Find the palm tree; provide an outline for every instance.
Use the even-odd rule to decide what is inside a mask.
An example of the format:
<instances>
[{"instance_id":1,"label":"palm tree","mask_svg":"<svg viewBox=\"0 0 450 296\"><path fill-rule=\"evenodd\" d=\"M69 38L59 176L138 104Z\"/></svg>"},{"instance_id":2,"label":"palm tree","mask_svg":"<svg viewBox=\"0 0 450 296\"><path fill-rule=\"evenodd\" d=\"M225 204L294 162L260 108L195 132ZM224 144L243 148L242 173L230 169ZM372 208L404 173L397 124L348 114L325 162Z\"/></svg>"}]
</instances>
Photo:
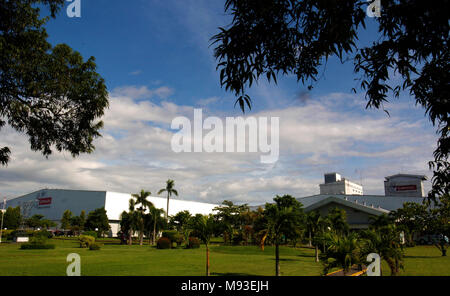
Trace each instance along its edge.
<instances>
[{"instance_id":1,"label":"palm tree","mask_svg":"<svg viewBox=\"0 0 450 296\"><path fill-rule=\"evenodd\" d=\"M166 187L160 190L159 189L158 195L164 192L167 192L167 206L165 216L166 221L168 221L169 207L169 200L173 193L176 196L178 196L178 194L177 190L174 189L174 180L168 179L166 182Z\"/></svg>"},{"instance_id":2,"label":"palm tree","mask_svg":"<svg viewBox=\"0 0 450 296\"><path fill-rule=\"evenodd\" d=\"M324 265L324 274L328 273L331 268L338 267L342 268L345 275L353 265L361 262L360 248L360 244L356 233L351 233L348 235L340 235L333 232L329 232L324 235L326 242L326 248L325 252L321 254L321 260Z\"/></svg>"},{"instance_id":3,"label":"palm tree","mask_svg":"<svg viewBox=\"0 0 450 296\"><path fill-rule=\"evenodd\" d=\"M348 234L349 230L349 226L348 226L346 214L345 210L341 209L340 209L336 207L329 212L327 216L331 224L331 227L337 234L344 235Z\"/></svg>"},{"instance_id":4,"label":"palm tree","mask_svg":"<svg viewBox=\"0 0 450 296\"><path fill-rule=\"evenodd\" d=\"M132 238L133 234L138 228L138 213L135 209L135 203L134 199L130 199L129 202L129 212L123 211L120 217L120 221L121 231L125 234L127 235L127 239L128 245L132 245Z\"/></svg>"},{"instance_id":5,"label":"palm tree","mask_svg":"<svg viewBox=\"0 0 450 296\"><path fill-rule=\"evenodd\" d=\"M162 220L161 216L164 212L164 210L163 209L159 209L153 206L150 206L149 209L148 219L149 225L148 224L149 229L151 226L152 230L152 244L155 245L156 241L156 237L157 229L161 229L162 225L163 223L164 225L165 220Z\"/></svg>"},{"instance_id":6,"label":"palm tree","mask_svg":"<svg viewBox=\"0 0 450 296\"><path fill-rule=\"evenodd\" d=\"M391 271L391 275L394 276L398 275L400 268L403 268L403 246L400 240L400 233L394 224L391 224L386 226L381 227L376 230L372 229L367 230L361 233L361 235L364 239L363 253L366 255L370 253L376 253L380 255L381 259L386 261Z\"/></svg>"},{"instance_id":7,"label":"palm tree","mask_svg":"<svg viewBox=\"0 0 450 296\"><path fill-rule=\"evenodd\" d=\"M272 239L275 245L275 270L276 276L280 276L279 246L282 242L283 236L292 232L295 228L299 226L303 213L301 207L302 205L292 197L288 195L278 196L274 197L275 204L266 203L264 216L266 216L268 233Z\"/></svg>"},{"instance_id":8,"label":"palm tree","mask_svg":"<svg viewBox=\"0 0 450 296\"><path fill-rule=\"evenodd\" d=\"M323 220L325 219L321 217L321 216L317 211L313 211L309 213L308 212L306 219L306 224L307 230L309 234L309 245L312 246L314 240L315 254L315 261L319 263L319 242L317 238L320 236L321 228L322 225L324 225Z\"/></svg>"},{"instance_id":9,"label":"palm tree","mask_svg":"<svg viewBox=\"0 0 450 296\"><path fill-rule=\"evenodd\" d=\"M136 209L138 214L137 225L138 223L139 238L140 244L142 247L143 243L143 238L145 229L144 218L144 212L148 209L153 206L153 203L152 203L146 199L151 195L151 192L147 191L146 191L142 189L140 193L136 194L132 194L132 197L136 199L134 202L134 206L140 206Z\"/></svg>"},{"instance_id":10,"label":"palm tree","mask_svg":"<svg viewBox=\"0 0 450 296\"><path fill-rule=\"evenodd\" d=\"M193 229L199 237L200 240L205 244L206 248L206 276L210 276L210 267L209 244L214 231L215 220L213 215L205 216L207 215L196 215L193 219Z\"/></svg>"}]
</instances>

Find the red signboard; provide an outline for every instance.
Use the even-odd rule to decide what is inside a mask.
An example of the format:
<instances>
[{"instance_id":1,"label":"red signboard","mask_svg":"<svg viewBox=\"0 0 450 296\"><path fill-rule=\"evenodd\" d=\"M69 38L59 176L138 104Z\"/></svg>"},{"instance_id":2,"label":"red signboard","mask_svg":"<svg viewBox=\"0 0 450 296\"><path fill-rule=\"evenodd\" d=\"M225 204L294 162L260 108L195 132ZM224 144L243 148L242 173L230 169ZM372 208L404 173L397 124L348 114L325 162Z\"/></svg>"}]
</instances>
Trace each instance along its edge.
<instances>
[{"instance_id":1,"label":"red signboard","mask_svg":"<svg viewBox=\"0 0 450 296\"><path fill-rule=\"evenodd\" d=\"M39 207L40 206L50 205L52 201L52 198L50 197L46 197L44 198L38 198L39 203Z\"/></svg>"},{"instance_id":2,"label":"red signboard","mask_svg":"<svg viewBox=\"0 0 450 296\"><path fill-rule=\"evenodd\" d=\"M416 185L404 185L402 186L395 186L396 191L413 191L417 190L417 189Z\"/></svg>"}]
</instances>

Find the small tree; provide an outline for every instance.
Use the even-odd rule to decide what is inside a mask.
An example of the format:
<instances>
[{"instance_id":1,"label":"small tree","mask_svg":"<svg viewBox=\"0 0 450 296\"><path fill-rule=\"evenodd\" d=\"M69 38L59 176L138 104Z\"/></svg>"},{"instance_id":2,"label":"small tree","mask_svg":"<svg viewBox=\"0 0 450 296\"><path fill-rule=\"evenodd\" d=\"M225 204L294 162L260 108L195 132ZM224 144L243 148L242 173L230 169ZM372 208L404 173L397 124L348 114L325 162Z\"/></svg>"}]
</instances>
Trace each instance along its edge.
<instances>
[{"instance_id":1,"label":"small tree","mask_svg":"<svg viewBox=\"0 0 450 296\"><path fill-rule=\"evenodd\" d=\"M20 207L8 207L5 212L3 219L3 227L9 229L17 229L21 225L22 217L20 211Z\"/></svg>"},{"instance_id":2,"label":"small tree","mask_svg":"<svg viewBox=\"0 0 450 296\"><path fill-rule=\"evenodd\" d=\"M61 228L65 230L70 229L72 217L72 213L69 209L65 210L61 219Z\"/></svg>"},{"instance_id":3,"label":"small tree","mask_svg":"<svg viewBox=\"0 0 450 296\"><path fill-rule=\"evenodd\" d=\"M109 231L110 227L106 211L104 207L96 209L93 211L89 212L86 222L86 229L89 230L93 231L97 230L100 235L98 236L103 236L106 231Z\"/></svg>"},{"instance_id":4,"label":"small tree","mask_svg":"<svg viewBox=\"0 0 450 296\"><path fill-rule=\"evenodd\" d=\"M195 231L200 240L205 244L206 250L206 276L210 276L210 261L209 244L214 232L214 227L215 221L212 215L207 216L203 215L196 215L194 219L195 219L193 225Z\"/></svg>"},{"instance_id":5,"label":"small tree","mask_svg":"<svg viewBox=\"0 0 450 296\"><path fill-rule=\"evenodd\" d=\"M426 220L428 213L426 205L420 204L413 202L407 202L403 204L403 207L389 213L389 215L398 227L406 233L407 242L408 246L414 246L414 237L418 234L423 232L426 224Z\"/></svg>"},{"instance_id":6,"label":"small tree","mask_svg":"<svg viewBox=\"0 0 450 296\"><path fill-rule=\"evenodd\" d=\"M283 236L293 232L301 224L303 213L302 204L290 195L286 195L282 196L277 196L274 198L275 204L266 203L264 215L267 219L268 224L267 225L268 232L272 239L275 245L275 272L276 276L280 276L279 250L279 246L282 242Z\"/></svg>"},{"instance_id":7,"label":"small tree","mask_svg":"<svg viewBox=\"0 0 450 296\"><path fill-rule=\"evenodd\" d=\"M26 218L25 225L26 225L31 228L35 229L41 227L42 227L42 220L44 217L44 216L40 214L36 214L31 217L27 219Z\"/></svg>"},{"instance_id":8,"label":"small tree","mask_svg":"<svg viewBox=\"0 0 450 296\"><path fill-rule=\"evenodd\" d=\"M435 208L431 209L430 213L427 219L427 229L430 233L439 235L437 239L433 240L433 244L441 251L442 256L446 256L446 252L449 245L450 229L450 195L445 195L441 196Z\"/></svg>"}]
</instances>

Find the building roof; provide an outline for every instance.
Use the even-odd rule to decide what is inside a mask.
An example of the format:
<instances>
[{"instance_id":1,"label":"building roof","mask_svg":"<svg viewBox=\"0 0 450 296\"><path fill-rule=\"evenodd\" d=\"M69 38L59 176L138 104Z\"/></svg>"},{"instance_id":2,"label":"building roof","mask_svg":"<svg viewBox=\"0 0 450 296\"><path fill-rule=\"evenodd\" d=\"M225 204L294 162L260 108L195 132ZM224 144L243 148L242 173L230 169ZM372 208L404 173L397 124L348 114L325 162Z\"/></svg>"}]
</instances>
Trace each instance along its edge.
<instances>
[{"instance_id":1,"label":"building roof","mask_svg":"<svg viewBox=\"0 0 450 296\"><path fill-rule=\"evenodd\" d=\"M423 199L422 197L411 197L391 196L369 195L322 195L318 194L320 195L315 195L296 199L302 203L305 209L330 197L350 202L352 204L357 204L372 208L372 206L377 209L379 208L382 210L391 211L396 210L403 207L404 202L411 202L422 203Z\"/></svg>"},{"instance_id":2,"label":"building roof","mask_svg":"<svg viewBox=\"0 0 450 296\"><path fill-rule=\"evenodd\" d=\"M366 204L361 204L357 202L348 200L349 199L342 199L335 196L330 196L328 197L310 205L304 208L305 211L308 212L319 208L327 204L332 203L336 203L342 205L359 210L360 211L365 212L369 214L378 216L380 215L389 213L389 210L383 209L379 207L370 206Z\"/></svg>"},{"instance_id":3,"label":"building roof","mask_svg":"<svg viewBox=\"0 0 450 296\"><path fill-rule=\"evenodd\" d=\"M392 178L403 177L415 178L423 180L427 180L427 177L424 175L407 174L403 174L399 173L401 174L390 175L392 176L386 176L385 179L387 181Z\"/></svg>"}]
</instances>

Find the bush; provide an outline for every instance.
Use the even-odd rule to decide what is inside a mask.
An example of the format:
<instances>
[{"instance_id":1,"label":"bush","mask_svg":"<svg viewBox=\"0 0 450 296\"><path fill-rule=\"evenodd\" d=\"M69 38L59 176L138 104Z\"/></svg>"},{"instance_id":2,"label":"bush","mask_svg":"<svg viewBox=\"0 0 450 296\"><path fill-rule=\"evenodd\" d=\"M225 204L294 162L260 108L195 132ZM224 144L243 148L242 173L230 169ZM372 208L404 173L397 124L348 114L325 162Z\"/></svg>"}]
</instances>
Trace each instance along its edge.
<instances>
[{"instance_id":1,"label":"bush","mask_svg":"<svg viewBox=\"0 0 450 296\"><path fill-rule=\"evenodd\" d=\"M162 232L162 237L168 238L171 242L175 242L176 235L179 233L175 230L169 230L167 231Z\"/></svg>"},{"instance_id":2,"label":"bush","mask_svg":"<svg viewBox=\"0 0 450 296\"><path fill-rule=\"evenodd\" d=\"M175 230L171 230L167 231L164 231L161 236L169 239L171 243L176 243L178 248L184 241L184 235Z\"/></svg>"},{"instance_id":3,"label":"bush","mask_svg":"<svg viewBox=\"0 0 450 296\"><path fill-rule=\"evenodd\" d=\"M81 234L84 235L95 237L93 238L97 239L98 237L98 236L97 232L93 231L86 231Z\"/></svg>"},{"instance_id":4,"label":"bush","mask_svg":"<svg viewBox=\"0 0 450 296\"><path fill-rule=\"evenodd\" d=\"M93 243L89 245L89 250L100 250L100 249L102 245L98 243L94 243L96 242Z\"/></svg>"},{"instance_id":5,"label":"bush","mask_svg":"<svg viewBox=\"0 0 450 296\"><path fill-rule=\"evenodd\" d=\"M199 248L200 246L200 240L198 238L194 237L189 237L189 239L188 243L187 248L193 249L195 248Z\"/></svg>"},{"instance_id":6,"label":"bush","mask_svg":"<svg viewBox=\"0 0 450 296\"><path fill-rule=\"evenodd\" d=\"M21 243L20 249L24 250L27 249L54 249L55 247L55 245L53 244L43 244L27 243L23 243L22 245Z\"/></svg>"},{"instance_id":7,"label":"bush","mask_svg":"<svg viewBox=\"0 0 450 296\"><path fill-rule=\"evenodd\" d=\"M89 248L90 246L91 245L95 243L95 237L94 237L87 235L80 235L79 238L80 248Z\"/></svg>"},{"instance_id":8,"label":"bush","mask_svg":"<svg viewBox=\"0 0 450 296\"><path fill-rule=\"evenodd\" d=\"M21 244L20 249L54 249L56 245L52 244L47 244L47 237L43 236L35 236L37 237L32 237L29 243L25 243Z\"/></svg>"},{"instance_id":9,"label":"bush","mask_svg":"<svg viewBox=\"0 0 450 296\"><path fill-rule=\"evenodd\" d=\"M157 242L157 248L160 249L170 249L172 244L170 239L166 237L161 237Z\"/></svg>"}]
</instances>

